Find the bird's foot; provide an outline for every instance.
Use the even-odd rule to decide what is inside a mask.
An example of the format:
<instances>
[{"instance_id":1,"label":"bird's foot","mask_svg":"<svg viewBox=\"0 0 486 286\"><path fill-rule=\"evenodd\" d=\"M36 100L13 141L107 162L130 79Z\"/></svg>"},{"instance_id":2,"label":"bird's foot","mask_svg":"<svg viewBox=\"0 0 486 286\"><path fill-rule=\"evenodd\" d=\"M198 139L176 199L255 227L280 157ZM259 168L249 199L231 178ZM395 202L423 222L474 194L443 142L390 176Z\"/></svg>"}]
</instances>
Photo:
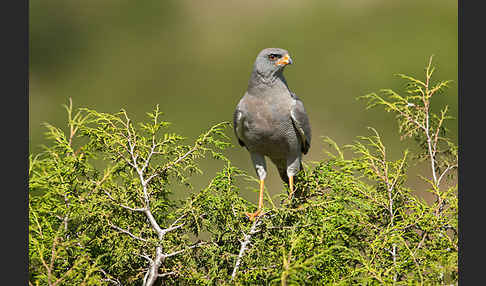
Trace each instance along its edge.
<instances>
[{"instance_id":1,"label":"bird's foot","mask_svg":"<svg viewBox=\"0 0 486 286\"><path fill-rule=\"evenodd\" d=\"M245 212L245 215L250 219L248 220L252 221L257 217L261 215L261 210L257 210L256 212L252 213Z\"/></svg>"}]
</instances>

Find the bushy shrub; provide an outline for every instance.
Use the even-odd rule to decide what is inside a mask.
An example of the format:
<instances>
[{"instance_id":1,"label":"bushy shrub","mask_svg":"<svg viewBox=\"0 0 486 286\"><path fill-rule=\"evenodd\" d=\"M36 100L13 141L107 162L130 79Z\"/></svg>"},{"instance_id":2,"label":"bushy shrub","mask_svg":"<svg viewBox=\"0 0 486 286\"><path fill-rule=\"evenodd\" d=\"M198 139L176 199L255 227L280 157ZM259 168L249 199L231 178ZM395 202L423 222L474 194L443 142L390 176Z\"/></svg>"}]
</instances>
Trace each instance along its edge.
<instances>
[{"instance_id":1,"label":"bushy shrub","mask_svg":"<svg viewBox=\"0 0 486 286\"><path fill-rule=\"evenodd\" d=\"M113 115L82 108L74 111L71 102L67 107L69 132L47 124L48 135L52 143L42 153L29 156L29 285L291 285L410 285L436 285L455 284L458 280L457 257L457 181L454 175L457 168L457 146L449 140L443 122L448 119L446 106L438 115L430 110L431 100L447 87L448 81L432 82L432 57L426 68L424 81L400 74L408 84L402 95L388 88L362 97L368 101L367 107L381 106L397 115L401 137L415 139L421 151L413 157L407 149L397 161L387 159L387 150L377 131L370 127L370 135L359 137L354 144L340 147L328 137L323 140L332 147L327 157L318 162L305 164L296 186L301 195L289 201L286 191L272 198L267 191L264 215L250 222L243 213L254 210L256 206L239 196L238 178L253 178L234 166L222 151L230 145L225 122L215 125L201 135L193 144L185 145L182 136L167 132L168 122L163 121L158 106L149 116L148 122L135 124L124 110ZM226 166L201 190L194 190L184 199L175 201L169 198L175 184L190 184L191 175L201 172L196 161L208 155L223 161ZM407 167L418 161L425 161L430 167L431 177L423 175L436 201L428 204L406 185ZM344 158L343 148L349 148L356 155L352 158Z\"/></svg>"}]
</instances>

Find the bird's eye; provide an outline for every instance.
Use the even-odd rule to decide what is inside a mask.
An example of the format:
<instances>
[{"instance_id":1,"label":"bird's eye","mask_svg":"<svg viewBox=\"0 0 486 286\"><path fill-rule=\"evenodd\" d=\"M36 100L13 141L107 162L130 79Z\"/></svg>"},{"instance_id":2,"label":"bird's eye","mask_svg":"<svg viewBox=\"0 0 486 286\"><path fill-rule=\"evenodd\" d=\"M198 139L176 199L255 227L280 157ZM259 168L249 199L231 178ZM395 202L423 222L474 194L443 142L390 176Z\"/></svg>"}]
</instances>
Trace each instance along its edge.
<instances>
[{"instance_id":1,"label":"bird's eye","mask_svg":"<svg viewBox=\"0 0 486 286\"><path fill-rule=\"evenodd\" d=\"M267 57L271 60L274 60L278 58L281 58L281 55L277 54L271 54Z\"/></svg>"}]
</instances>

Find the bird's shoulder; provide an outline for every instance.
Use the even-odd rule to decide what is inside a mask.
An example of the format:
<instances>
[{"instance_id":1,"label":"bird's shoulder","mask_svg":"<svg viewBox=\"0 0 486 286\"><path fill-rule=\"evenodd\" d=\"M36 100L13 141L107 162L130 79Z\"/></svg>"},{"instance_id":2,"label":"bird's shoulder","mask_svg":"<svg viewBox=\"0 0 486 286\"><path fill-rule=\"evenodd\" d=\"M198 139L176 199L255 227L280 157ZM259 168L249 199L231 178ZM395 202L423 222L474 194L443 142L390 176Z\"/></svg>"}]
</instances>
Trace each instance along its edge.
<instances>
[{"instance_id":1,"label":"bird's shoulder","mask_svg":"<svg viewBox=\"0 0 486 286\"><path fill-rule=\"evenodd\" d=\"M242 116L256 111L254 110L259 108L263 105L267 104L266 99L265 97L253 95L253 94L246 92L237 105L235 113L236 112L241 113Z\"/></svg>"}]
</instances>

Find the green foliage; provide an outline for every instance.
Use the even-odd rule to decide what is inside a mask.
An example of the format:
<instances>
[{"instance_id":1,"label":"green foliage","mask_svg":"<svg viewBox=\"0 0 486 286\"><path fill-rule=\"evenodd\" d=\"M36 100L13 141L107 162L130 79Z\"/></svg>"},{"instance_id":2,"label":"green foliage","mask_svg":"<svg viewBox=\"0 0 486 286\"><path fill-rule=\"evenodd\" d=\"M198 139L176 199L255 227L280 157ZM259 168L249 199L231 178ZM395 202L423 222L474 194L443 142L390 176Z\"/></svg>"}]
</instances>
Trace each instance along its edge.
<instances>
[{"instance_id":1,"label":"green foliage","mask_svg":"<svg viewBox=\"0 0 486 286\"><path fill-rule=\"evenodd\" d=\"M148 121L135 125L124 110L112 115L83 108L74 112L71 102L67 107L69 132L46 124L52 144L39 154L30 156L29 177L29 280L31 285L299 285L307 284L318 285L441 285L457 283L457 183L452 175L457 167L457 148L446 136L443 121L449 118L445 107L438 116L430 110L431 98L446 86L448 82L431 83L432 67L429 61L424 82L401 74L408 83L404 97L391 90L383 90L383 97L373 93L365 96L369 107L384 105L385 110L396 114L401 135L415 139L423 151L412 157L407 149L399 160L388 160L386 146L374 128L369 136L360 136L354 144L343 146L354 152L354 158L345 158L342 150L330 137L323 140L333 148L328 153L329 157L308 165L299 173L296 187L302 195L289 201L285 192L273 197L266 193L266 207L262 216L250 222L243 213L253 210L256 206L239 196L238 179L253 179L234 166L221 152L230 145L225 132L228 123L224 122L211 127L191 144L186 145L181 135L167 132L168 122L162 121L158 106L148 117ZM418 197L406 186L407 166L419 159L430 164L431 177L423 174L437 200L429 203ZM224 162L224 166L203 190L192 190L189 177L203 173L196 161L209 155ZM183 200L171 200L174 184L183 184L190 190Z\"/></svg>"}]
</instances>

